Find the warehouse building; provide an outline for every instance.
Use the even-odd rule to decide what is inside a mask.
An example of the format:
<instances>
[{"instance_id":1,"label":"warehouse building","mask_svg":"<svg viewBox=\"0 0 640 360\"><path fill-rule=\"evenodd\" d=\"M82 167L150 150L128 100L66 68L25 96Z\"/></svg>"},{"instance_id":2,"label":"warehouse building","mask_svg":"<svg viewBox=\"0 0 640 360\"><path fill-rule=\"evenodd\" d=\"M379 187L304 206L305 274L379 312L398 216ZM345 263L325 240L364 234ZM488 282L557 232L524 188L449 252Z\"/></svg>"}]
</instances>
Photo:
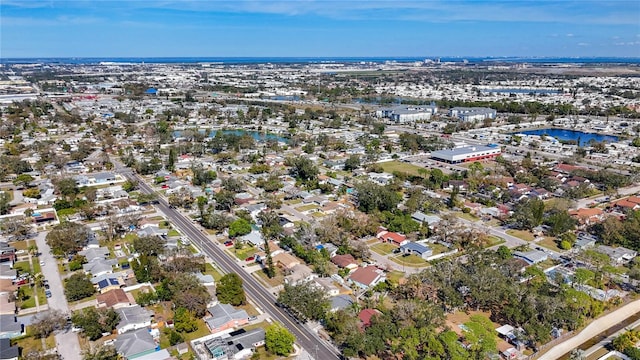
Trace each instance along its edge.
<instances>
[{"instance_id":1,"label":"warehouse building","mask_svg":"<svg viewBox=\"0 0 640 360\"><path fill-rule=\"evenodd\" d=\"M436 151L431 153L431 158L440 161L450 163L458 163L475 161L495 158L501 154L501 147L477 146L467 146L458 148Z\"/></svg>"},{"instance_id":2,"label":"warehouse building","mask_svg":"<svg viewBox=\"0 0 640 360\"><path fill-rule=\"evenodd\" d=\"M481 121L485 119L494 119L497 114L496 110L490 108L478 107L455 107L449 110L449 116L458 118L461 120L466 122Z\"/></svg>"},{"instance_id":3,"label":"warehouse building","mask_svg":"<svg viewBox=\"0 0 640 360\"><path fill-rule=\"evenodd\" d=\"M404 123L425 120L429 120L433 114L436 114L438 110L435 104L430 105L412 106L398 106L390 108L383 108L376 111L376 116L379 118L387 118L398 123Z\"/></svg>"}]
</instances>

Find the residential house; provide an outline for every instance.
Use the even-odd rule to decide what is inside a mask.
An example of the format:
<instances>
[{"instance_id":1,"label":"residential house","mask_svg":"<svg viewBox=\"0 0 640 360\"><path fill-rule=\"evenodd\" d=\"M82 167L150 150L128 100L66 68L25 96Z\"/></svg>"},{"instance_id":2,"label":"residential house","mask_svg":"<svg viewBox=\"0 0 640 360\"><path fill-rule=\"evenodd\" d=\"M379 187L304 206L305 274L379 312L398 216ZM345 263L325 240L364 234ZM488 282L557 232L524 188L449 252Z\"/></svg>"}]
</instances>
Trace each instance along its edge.
<instances>
[{"instance_id":1,"label":"residential house","mask_svg":"<svg viewBox=\"0 0 640 360\"><path fill-rule=\"evenodd\" d=\"M425 260L426 260L433 255L432 249L422 244L414 242L408 242L400 246L400 250L405 254L413 254L418 256Z\"/></svg>"},{"instance_id":2,"label":"residential house","mask_svg":"<svg viewBox=\"0 0 640 360\"><path fill-rule=\"evenodd\" d=\"M394 245L399 246L403 245L408 242L406 235L401 234L394 232L388 231L384 228L381 227L380 230L376 236L379 239L383 242L390 243Z\"/></svg>"},{"instance_id":3,"label":"residential house","mask_svg":"<svg viewBox=\"0 0 640 360\"><path fill-rule=\"evenodd\" d=\"M97 307L102 308L109 308L118 309L123 307L127 307L131 306L136 305L136 302L132 295L128 294L120 288L107 291L102 293L96 296L97 303Z\"/></svg>"},{"instance_id":4,"label":"residential house","mask_svg":"<svg viewBox=\"0 0 640 360\"><path fill-rule=\"evenodd\" d=\"M97 248L88 248L79 252L77 254L85 257L87 262L90 262L94 260L101 260L108 259L110 255L110 251L108 248L104 247L101 247Z\"/></svg>"},{"instance_id":5,"label":"residential house","mask_svg":"<svg viewBox=\"0 0 640 360\"><path fill-rule=\"evenodd\" d=\"M16 255L16 249L5 242L0 242L0 263L4 263L6 262L12 264L16 261L17 256Z\"/></svg>"},{"instance_id":6,"label":"residential house","mask_svg":"<svg viewBox=\"0 0 640 360\"><path fill-rule=\"evenodd\" d=\"M301 264L300 260L295 257L296 256L291 255L288 253L282 252L272 257L274 264L284 269L292 270L296 265L300 265Z\"/></svg>"},{"instance_id":7,"label":"residential house","mask_svg":"<svg viewBox=\"0 0 640 360\"><path fill-rule=\"evenodd\" d=\"M358 319L360 320L360 328L363 329L371 325L371 320L374 316L378 316L382 313L376 309L372 309L368 308L360 311L358 315Z\"/></svg>"},{"instance_id":8,"label":"residential house","mask_svg":"<svg viewBox=\"0 0 640 360\"><path fill-rule=\"evenodd\" d=\"M129 360L153 353L159 349L159 347L150 333L148 329L144 328L118 335L115 342L115 347L118 354L122 356L125 360Z\"/></svg>"},{"instance_id":9,"label":"residential house","mask_svg":"<svg viewBox=\"0 0 640 360\"><path fill-rule=\"evenodd\" d=\"M18 322L17 317L13 314L0 314L0 339L12 339L21 336L25 334L25 327L22 323Z\"/></svg>"},{"instance_id":10,"label":"residential house","mask_svg":"<svg viewBox=\"0 0 640 360\"><path fill-rule=\"evenodd\" d=\"M599 208L579 208L581 209L573 210L569 211L569 213L573 218L577 219L580 224L585 225L589 225L600 222L604 220L604 211Z\"/></svg>"},{"instance_id":11,"label":"residential house","mask_svg":"<svg viewBox=\"0 0 640 360\"><path fill-rule=\"evenodd\" d=\"M202 343L210 355L215 360L234 360L245 359L251 356L255 349L265 344L265 330L260 328L249 330L240 329L232 332L227 335L206 340Z\"/></svg>"},{"instance_id":12,"label":"residential house","mask_svg":"<svg viewBox=\"0 0 640 360\"><path fill-rule=\"evenodd\" d=\"M90 274L95 277L106 274L112 273L114 265L117 265L117 259L95 259L90 262L83 265L83 269L86 274Z\"/></svg>"},{"instance_id":13,"label":"residential house","mask_svg":"<svg viewBox=\"0 0 640 360\"><path fill-rule=\"evenodd\" d=\"M529 250L531 251L523 252L517 251L513 253L513 257L519 258L525 261L530 265L539 263L545 261L548 257L546 253L542 251L536 250Z\"/></svg>"},{"instance_id":14,"label":"residential house","mask_svg":"<svg viewBox=\"0 0 640 360\"><path fill-rule=\"evenodd\" d=\"M439 216L435 215L427 215L420 211L415 211L411 216L412 219L422 224L427 224L431 228L437 224L441 219Z\"/></svg>"},{"instance_id":15,"label":"residential house","mask_svg":"<svg viewBox=\"0 0 640 360\"><path fill-rule=\"evenodd\" d=\"M307 282L312 280L318 276L312 271L314 270L303 264L294 265L290 270L291 273L284 278L284 282L288 284L293 285Z\"/></svg>"},{"instance_id":16,"label":"residential house","mask_svg":"<svg viewBox=\"0 0 640 360\"><path fill-rule=\"evenodd\" d=\"M120 321L116 327L118 334L122 334L134 330L150 328L154 313L138 305L128 307L123 307L116 310L120 316Z\"/></svg>"},{"instance_id":17,"label":"residential house","mask_svg":"<svg viewBox=\"0 0 640 360\"><path fill-rule=\"evenodd\" d=\"M355 258L350 254L342 254L344 255L339 255L333 256L330 261L340 268L346 268L352 271L358 268L358 264Z\"/></svg>"},{"instance_id":18,"label":"residential house","mask_svg":"<svg viewBox=\"0 0 640 360\"><path fill-rule=\"evenodd\" d=\"M0 288L0 315L13 315L17 314L17 309L15 301L12 301L12 291L8 291L5 289Z\"/></svg>"},{"instance_id":19,"label":"residential house","mask_svg":"<svg viewBox=\"0 0 640 360\"><path fill-rule=\"evenodd\" d=\"M124 284L121 283L118 278L114 277L108 277L108 278L98 281L95 286L96 286L99 293L102 294L106 293L113 290L120 289Z\"/></svg>"},{"instance_id":20,"label":"residential house","mask_svg":"<svg viewBox=\"0 0 640 360\"><path fill-rule=\"evenodd\" d=\"M385 281L386 279L383 271L375 266L367 266L365 267L361 267L348 276L348 280L355 285L361 288L366 289L373 287L379 283Z\"/></svg>"},{"instance_id":21,"label":"residential house","mask_svg":"<svg viewBox=\"0 0 640 360\"><path fill-rule=\"evenodd\" d=\"M18 345L11 346L11 340L7 338L2 338L0 341L0 360L18 360L20 353Z\"/></svg>"},{"instance_id":22,"label":"residential house","mask_svg":"<svg viewBox=\"0 0 640 360\"><path fill-rule=\"evenodd\" d=\"M336 286L331 278L322 278L314 277L312 285L313 285L318 288L323 290L327 296L331 297L338 296L340 293L340 289Z\"/></svg>"},{"instance_id":23,"label":"residential house","mask_svg":"<svg viewBox=\"0 0 640 360\"><path fill-rule=\"evenodd\" d=\"M602 245L596 247L595 250L601 253L608 255L611 259L614 264L619 265L626 263L632 260L637 256L637 252L623 247L614 247Z\"/></svg>"},{"instance_id":24,"label":"residential house","mask_svg":"<svg viewBox=\"0 0 640 360\"><path fill-rule=\"evenodd\" d=\"M330 311L333 312L340 310L345 309L353 305L354 301L353 300L349 295L346 295L342 294L344 295L333 296L335 297L330 298L331 303L330 304Z\"/></svg>"},{"instance_id":25,"label":"residential house","mask_svg":"<svg viewBox=\"0 0 640 360\"><path fill-rule=\"evenodd\" d=\"M206 318L204 320L212 334L244 325L248 323L248 315L246 311L241 309L235 309L231 304L218 304L207 309L211 316Z\"/></svg>"},{"instance_id":26,"label":"residential house","mask_svg":"<svg viewBox=\"0 0 640 360\"><path fill-rule=\"evenodd\" d=\"M253 230L248 234L240 237L239 239L244 242L251 244L256 247L262 246L264 243L261 232L256 230Z\"/></svg>"}]
</instances>

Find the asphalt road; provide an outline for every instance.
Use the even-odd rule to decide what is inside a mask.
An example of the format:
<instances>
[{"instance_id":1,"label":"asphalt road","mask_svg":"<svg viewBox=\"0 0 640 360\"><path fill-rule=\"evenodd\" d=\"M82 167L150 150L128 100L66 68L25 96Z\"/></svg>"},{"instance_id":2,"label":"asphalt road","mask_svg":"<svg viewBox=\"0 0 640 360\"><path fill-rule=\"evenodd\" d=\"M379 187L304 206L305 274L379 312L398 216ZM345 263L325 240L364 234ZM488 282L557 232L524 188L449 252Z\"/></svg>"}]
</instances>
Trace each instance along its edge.
<instances>
[{"instance_id":1,"label":"asphalt road","mask_svg":"<svg viewBox=\"0 0 640 360\"><path fill-rule=\"evenodd\" d=\"M45 240L47 232L40 232L36 238L36 242L38 250L41 254L39 260L46 262L41 268L42 273L49 284L52 295L48 300L49 309L59 310L65 313L70 313L67 301L64 293L64 289L56 261L52 254L50 249ZM55 332L55 336L58 352L64 360L78 360L82 359L80 346L77 334L67 330Z\"/></svg>"},{"instance_id":2,"label":"asphalt road","mask_svg":"<svg viewBox=\"0 0 640 360\"><path fill-rule=\"evenodd\" d=\"M292 332L296 337L299 345L315 356L317 360L339 359L339 352L323 341L311 330L297 322L280 308L275 305L276 295L266 290L260 282L243 269L242 265L225 254L221 244L212 242L201 229L195 226L192 220L186 218L177 211L169 207L165 199L159 198L159 202L155 206L160 211L185 235L189 237L193 244L213 260L226 272L238 274L243 280L245 292L263 311L269 314ZM143 179L134 174L129 169L120 169L121 173L128 178L134 178L138 183L141 190L146 193L153 193L153 189L145 183Z\"/></svg>"}]
</instances>

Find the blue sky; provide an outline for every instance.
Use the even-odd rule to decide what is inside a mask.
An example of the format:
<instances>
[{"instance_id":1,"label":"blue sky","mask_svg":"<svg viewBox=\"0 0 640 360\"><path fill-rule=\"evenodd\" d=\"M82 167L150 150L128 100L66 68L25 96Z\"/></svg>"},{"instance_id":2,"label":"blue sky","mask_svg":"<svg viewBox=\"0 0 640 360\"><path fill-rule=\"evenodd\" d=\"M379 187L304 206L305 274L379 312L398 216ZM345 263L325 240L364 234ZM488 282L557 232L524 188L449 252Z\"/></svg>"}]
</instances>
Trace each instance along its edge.
<instances>
[{"instance_id":1,"label":"blue sky","mask_svg":"<svg viewBox=\"0 0 640 360\"><path fill-rule=\"evenodd\" d=\"M0 57L234 57L302 57L401 56L416 57L451 56L602 56L640 57L640 1L632 0L487 1L471 0L380 1L376 0L242 0L228 1L206 0L136 0L118 1L84 0L0 0Z\"/></svg>"}]
</instances>

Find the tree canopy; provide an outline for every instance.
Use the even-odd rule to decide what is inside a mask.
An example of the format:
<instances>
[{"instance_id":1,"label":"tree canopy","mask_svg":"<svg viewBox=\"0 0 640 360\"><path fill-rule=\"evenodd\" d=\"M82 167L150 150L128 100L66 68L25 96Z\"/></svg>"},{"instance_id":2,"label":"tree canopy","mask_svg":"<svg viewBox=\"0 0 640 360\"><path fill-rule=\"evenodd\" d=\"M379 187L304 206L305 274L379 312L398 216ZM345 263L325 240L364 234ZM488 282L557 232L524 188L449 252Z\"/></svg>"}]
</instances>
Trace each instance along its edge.
<instances>
[{"instance_id":1,"label":"tree canopy","mask_svg":"<svg viewBox=\"0 0 640 360\"><path fill-rule=\"evenodd\" d=\"M295 336L292 334L284 327L278 323L275 323L268 326L265 332L265 346L268 351L276 355L283 356L288 356L293 350L293 345L295 341Z\"/></svg>"},{"instance_id":2,"label":"tree canopy","mask_svg":"<svg viewBox=\"0 0 640 360\"><path fill-rule=\"evenodd\" d=\"M246 303L246 298L244 290L242 286L243 283L241 277L234 273L230 273L223 276L218 283L216 287L216 295L218 299L221 303L227 303L236 306L242 305Z\"/></svg>"},{"instance_id":3,"label":"tree canopy","mask_svg":"<svg viewBox=\"0 0 640 360\"><path fill-rule=\"evenodd\" d=\"M55 255L66 255L74 253L80 250L88 240L88 238L90 231L87 227L81 224L73 222L62 222L54 227L47 235L46 238L47 243L51 248Z\"/></svg>"}]
</instances>

